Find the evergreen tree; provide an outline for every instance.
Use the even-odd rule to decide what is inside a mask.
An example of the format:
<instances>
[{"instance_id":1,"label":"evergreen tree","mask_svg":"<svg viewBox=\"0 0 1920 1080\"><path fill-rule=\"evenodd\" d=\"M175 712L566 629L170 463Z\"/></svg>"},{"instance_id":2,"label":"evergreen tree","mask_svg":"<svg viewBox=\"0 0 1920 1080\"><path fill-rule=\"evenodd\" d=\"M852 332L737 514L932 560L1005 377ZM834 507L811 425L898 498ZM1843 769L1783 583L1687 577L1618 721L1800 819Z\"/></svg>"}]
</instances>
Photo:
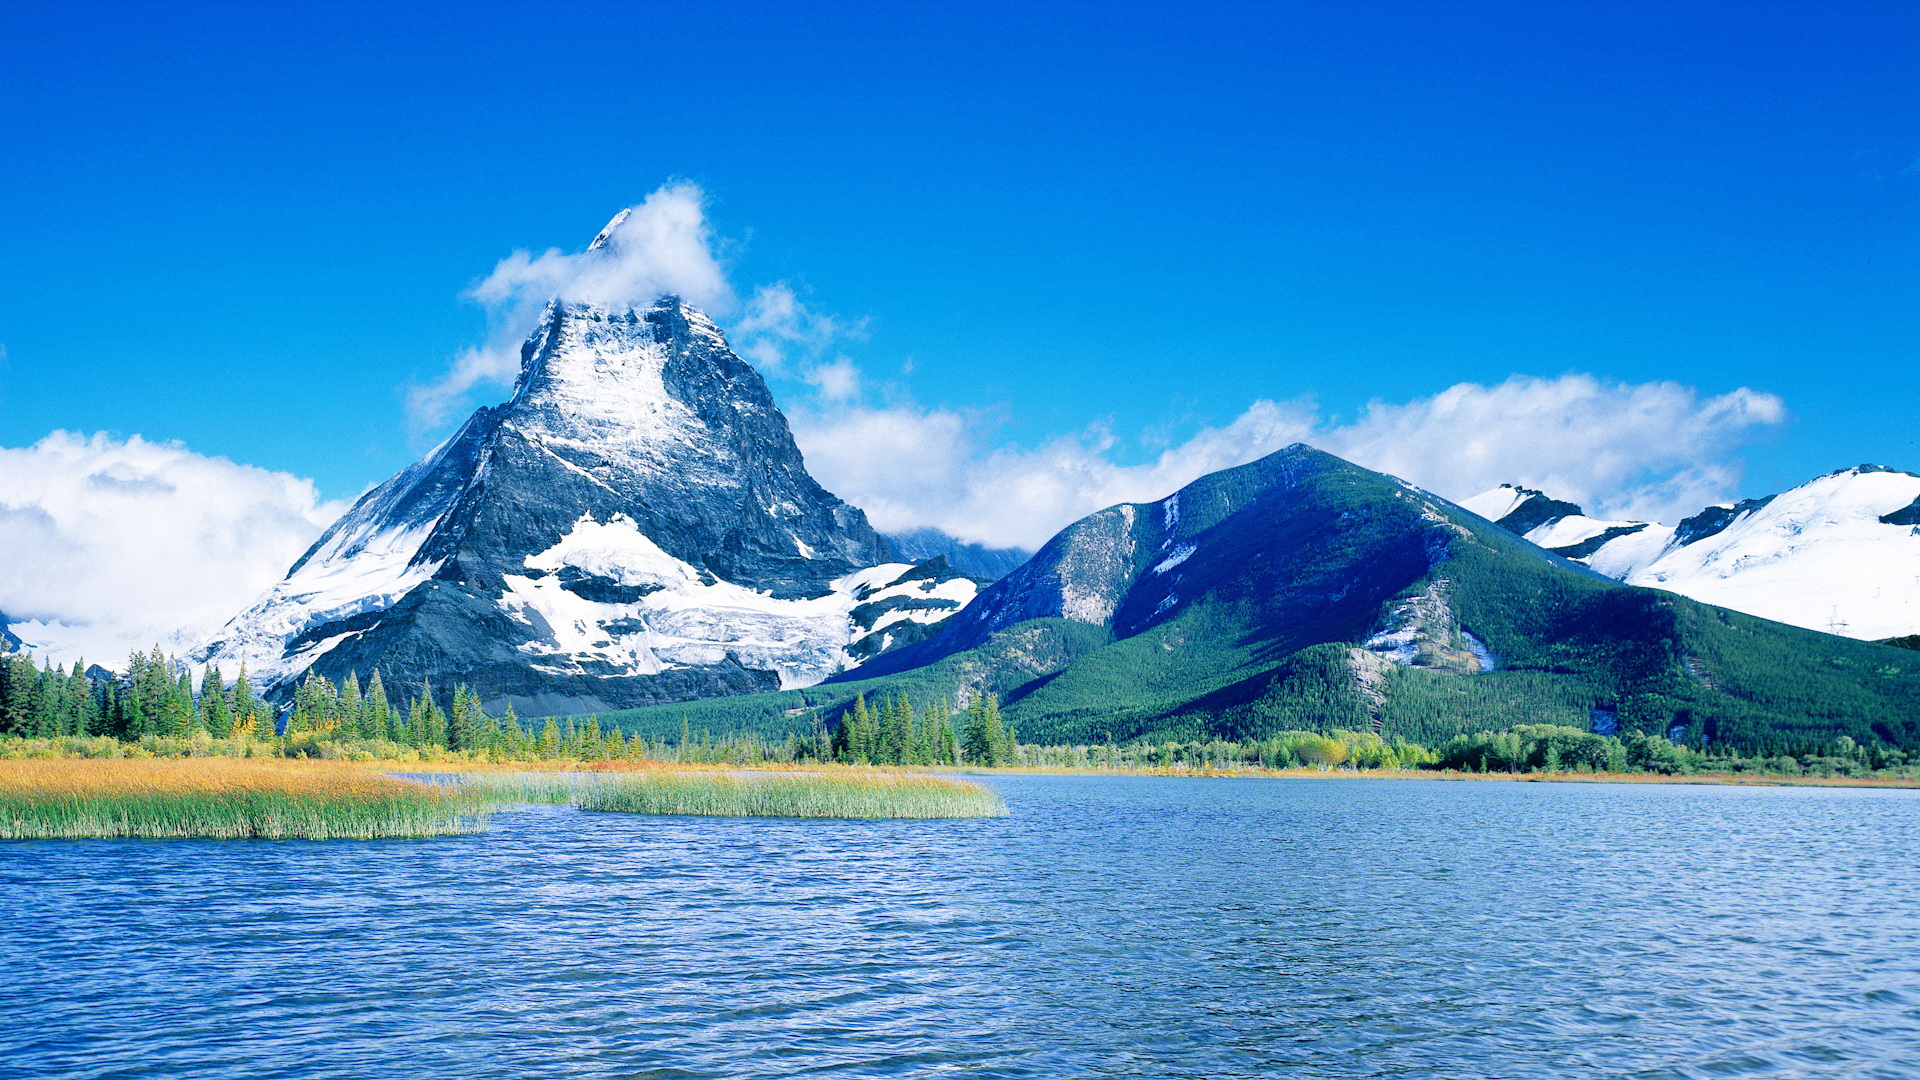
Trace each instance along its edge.
<instances>
[{"instance_id":1,"label":"evergreen tree","mask_svg":"<svg viewBox=\"0 0 1920 1080\"><path fill-rule=\"evenodd\" d=\"M499 747L505 756L512 758L522 757L531 750L530 742L513 706L509 701L499 724Z\"/></svg>"},{"instance_id":2,"label":"evergreen tree","mask_svg":"<svg viewBox=\"0 0 1920 1080\"><path fill-rule=\"evenodd\" d=\"M350 670L341 686L336 707L338 724L336 734L342 738L354 738L363 736L365 728L365 705L356 673Z\"/></svg>"},{"instance_id":3,"label":"evergreen tree","mask_svg":"<svg viewBox=\"0 0 1920 1080\"><path fill-rule=\"evenodd\" d=\"M323 733L331 718L330 700L335 696L330 681L310 670L295 690L292 712L287 723L286 735Z\"/></svg>"},{"instance_id":4,"label":"evergreen tree","mask_svg":"<svg viewBox=\"0 0 1920 1080\"><path fill-rule=\"evenodd\" d=\"M857 696L847 716L841 722L846 735L847 759L859 764L869 764L874 761L879 742L878 723L866 703L863 694Z\"/></svg>"},{"instance_id":5,"label":"evergreen tree","mask_svg":"<svg viewBox=\"0 0 1920 1080\"><path fill-rule=\"evenodd\" d=\"M372 673L366 695L366 706L363 737L371 739L385 739L399 741L399 733L395 727L397 718L388 699L379 670L375 669Z\"/></svg>"},{"instance_id":6,"label":"evergreen tree","mask_svg":"<svg viewBox=\"0 0 1920 1080\"><path fill-rule=\"evenodd\" d=\"M405 727L405 743L418 749L424 746L427 726L426 721L426 704L424 694L411 699Z\"/></svg>"},{"instance_id":7,"label":"evergreen tree","mask_svg":"<svg viewBox=\"0 0 1920 1080\"><path fill-rule=\"evenodd\" d=\"M31 658L22 654L12 654L0 658L0 734L26 736L32 729L31 700L33 685L39 674Z\"/></svg>"},{"instance_id":8,"label":"evergreen tree","mask_svg":"<svg viewBox=\"0 0 1920 1080\"><path fill-rule=\"evenodd\" d=\"M51 738L62 734L60 729L61 695L55 683L53 671L37 671L29 695L29 735L39 738Z\"/></svg>"},{"instance_id":9,"label":"evergreen tree","mask_svg":"<svg viewBox=\"0 0 1920 1080\"><path fill-rule=\"evenodd\" d=\"M222 675L217 666L210 665L203 674L200 693L200 712L202 725L215 738L228 738L233 734L234 718Z\"/></svg>"},{"instance_id":10,"label":"evergreen tree","mask_svg":"<svg viewBox=\"0 0 1920 1080\"><path fill-rule=\"evenodd\" d=\"M965 759L970 763L994 766L1004 764L1009 758L1010 743L999 713L997 697L990 693L976 694L969 709L963 747Z\"/></svg>"},{"instance_id":11,"label":"evergreen tree","mask_svg":"<svg viewBox=\"0 0 1920 1080\"><path fill-rule=\"evenodd\" d=\"M914 711L909 698L903 693L888 704L879 719L876 760L888 764L906 764L910 762L913 739Z\"/></svg>"},{"instance_id":12,"label":"evergreen tree","mask_svg":"<svg viewBox=\"0 0 1920 1080\"><path fill-rule=\"evenodd\" d=\"M445 714L438 705L433 696L430 680L423 682L421 698L423 703L421 717L421 730L417 745L424 747L446 748L447 744L447 722Z\"/></svg>"},{"instance_id":13,"label":"evergreen tree","mask_svg":"<svg viewBox=\"0 0 1920 1080\"><path fill-rule=\"evenodd\" d=\"M194 688L190 669L182 665L179 675L173 686L173 692L170 699L169 722L171 734L186 735L200 728L200 717L195 699Z\"/></svg>"},{"instance_id":14,"label":"evergreen tree","mask_svg":"<svg viewBox=\"0 0 1920 1080\"><path fill-rule=\"evenodd\" d=\"M276 719L265 703L254 694L248 676L246 665L243 661L231 692L235 734L245 737L273 737L276 733Z\"/></svg>"},{"instance_id":15,"label":"evergreen tree","mask_svg":"<svg viewBox=\"0 0 1920 1080\"><path fill-rule=\"evenodd\" d=\"M544 759L553 759L559 757L561 746L561 734L559 725L554 718L549 717L543 727L539 741L539 754Z\"/></svg>"}]
</instances>

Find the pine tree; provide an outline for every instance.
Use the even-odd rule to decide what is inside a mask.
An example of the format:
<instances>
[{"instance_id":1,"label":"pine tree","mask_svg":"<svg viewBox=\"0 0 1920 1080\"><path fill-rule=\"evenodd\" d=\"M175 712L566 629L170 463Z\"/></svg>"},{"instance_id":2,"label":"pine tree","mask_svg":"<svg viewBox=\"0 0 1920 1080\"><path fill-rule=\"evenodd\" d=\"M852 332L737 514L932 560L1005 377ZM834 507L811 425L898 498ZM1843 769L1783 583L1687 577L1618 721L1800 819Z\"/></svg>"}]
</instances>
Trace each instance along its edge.
<instances>
[{"instance_id":1,"label":"pine tree","mask_svg":"<svg viewBox=\"0 0 1920 1080\"><path fill-rule=\"evenodd\" d=\"M962 753L960 743L952 723L951 715L941 715L938 721L937 742L940 764L949 764L958 768L962 763Z\"/></svg>"},{"instance_id":2,"label":"pine tree","mask_svg":"<svg viewBox=\"0 0 1920 1080\"><path fill-rule=\"evenodd\" d=\"M499 724L500 748L505 756L512 758L520 758L530 751L530 746L523 748L523 743L529 742L513 706L509 701Z\"/></svg>"},{"instance_id":3,"label":"pine tree","mask_svg":"<svg viewBox=\"0 0 1920 1080\"><path fill-rule=\"evenodd\" d=\"M96 690L96 703L100 719L99 734L125 739L125 718L120 699L121 695L115 679L102 680Z\"/></svg>"},{"instance_id":4,"label":"pine tree","mask_svg":"<svg viewBox=\"0 0 1920 1080\"><path fill-rule=\"evenodd\" d=\"M202 725L215 738L228 738L233 734L234 716L228 699L223 677L217 666L210 665L203 674L200 693L200 712Z\"/></svg>"},{"instance_id":5,"label":"pine tree","mask_svg":"<svg viewBox=\"0 0 1920 1080\"><path fill-rule=\"evenodd\" d=\"M243 661L231 692L235 734L244 737L272 737L277 733L275 720L264 702L255 695L251 687L245 662Z\"/></svg>"},{"instance_id":6,"label":"pine tree","mask_svg":"<svg viewBox=\"0 0 1920 1080\"><path fill-rule=\"evenodd\" d=\"M354 738L362 736L365 728L365 705L356 673L350 670L341 686L338 700L336 704L338 723L338 736L344 738Z\"/></svg>"},{"instance_id":7,"label":"pine tree","mask_svg":"<svg viewBox=\"0 0 1920 1080\"><path fill-rule=\"evenodd\" d=\"M1007 735L1000 716L997 697L989 692L976 695L969 709L964 742L965 759L971 763L996 766L1006 763L1010 756L1010 748Z\"/></svg>"},{"instance_id":8,"label":"pine tree","mask_svg":"<svg viewBox=\"0 0 1920 1080\"><path fill-rule=\"evenodd\" d=\"M366 738L399 741L395 725L396 718L386 694L380 673L377 668L372 673L366 695L366 708L362 735Z\"/></svg>"},{"instance_id":9,"label":"pine tree","mask_svg":"<svg viewBox=\"0 0 1920 1080\"><path fill-rule=\"evenodd\" d=\"M426 725L426 700L424 695L418 695L410 703L405 728L405 742L415 748L425 747Z\"/></svg>"},{"instance_id":10,"label":"pine tree","mask_svg":"<svg viewBox=\"0 0 1920 1080\"><path fill-rule=\"evenodd\" d=\"M890 764L910 764L913 744L914 710L910 700L904 692L888 705L880 721L878 759Z\"/></svg>"},{"instance_id":11,"label":"pine tree","mask_svg":"<svg viewBox=\"0 0 1920 1080\"><path fill-rule=\"evenodd\" d=\"M31 701L33 685L38 676L38 671L30 657L21 654L0 657L0 734L28 736L32 728Z\"/></svg>"},{"instance_id":12,"label":"pine tree","mask_svg":"<svg viewBox=\"0 0 1920 1080\"><path fill-rule=\"evenodd\" d=\"M52 738L61 734L59 721L61 698L53 673L49 671L37 671L29 695L29 735L38 738Z\"/></svg>"},{"instance_id":13,"label":"pine tree","mask_svg":"<svg viewBox=\"0 0 1920 1080\"><path fill-rule=\"evenodd\" d=\"M174 682L170 702L169 715L171 734L186 735L200 728L200 718L195 698L191 670L182 664L178 678Z\"/></svg>"},{"instance_id":14,"label":"pine tree","mask_svg":"<svg viewBox=\"0 0 1920 1080\"><path fill-rule=\"evenodd\" d=\"M554 718L549 717L543 727L539 741L539 753L541 758L550 760L559 757L561 746L561 734L559 725Z\"/></svg>"},{"instance_id":15,"label":"pine tree","mask_svg":"<svg viewBox=\"0 0 1920 1080\"><path fill-rule=\"evenodd\" d=\"M295 690L293 708L287 724L286 734L290 736L298 734L315 734L324 732L330 718L330 700L334 695L332 684L316 672L310 671Z\"/></svg>"},{"instance_id":16,"label":"pine tree","mask_svg":"<svg viewBox=\"0 0 1920 1080\"><path fill-rule=\"evenodd\" d=\"M441 710L433 696L430 680L423 682L421 698L424 702L421 719L422 727L419 744L424 747L447 748L447 722L445 713Z\"/></svg>"}]
</instances>

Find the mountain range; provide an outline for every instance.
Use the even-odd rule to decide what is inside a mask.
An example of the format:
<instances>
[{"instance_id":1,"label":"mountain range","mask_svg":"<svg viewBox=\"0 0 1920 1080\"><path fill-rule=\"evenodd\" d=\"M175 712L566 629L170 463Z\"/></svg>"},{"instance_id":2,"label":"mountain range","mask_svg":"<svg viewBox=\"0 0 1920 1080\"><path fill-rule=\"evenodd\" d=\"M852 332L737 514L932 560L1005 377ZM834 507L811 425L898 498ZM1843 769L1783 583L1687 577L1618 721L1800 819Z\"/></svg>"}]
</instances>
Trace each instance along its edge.
<instances>
[{"instance_id":1,"label":"mountain range","mask_svg":"<svg viewBox=\"0 0 1920 1080\"><path fill-rule=\"evenodd\" d=\"M475 411L452 438L360 499L260 598L190 656L286 700L304 676L381 678L400 697L465 683L491 708L532 716L595 711L633 729L783 732L833 719L859 695L907 695L954 706L994 693L1024 737L1040 741L1251 736L1288 728L1360 728L1431 744L1455 733L1545 720L1604 732L1638 730L1756 749L1814 747L1840 734L1920 750L1920 652L1866 642L1920 632L1920 476L1871 465L1838 471L1776 496L1707 508L1675 525L1597 519L1540 491L1506 485L1459 504L1302 444L1203 477L1156 502L1115 505L1070 524L1037 552L991 548L926 529L887 535L813 479L765 382L707 315L672 295L631 306L552 299L522 347L520 376L508 401Z\"/></svg>"},{"instance_id":2,"label":"mountain range","mask_svg":"<svg viewBox=\"0 0 1920 1080\"><path fill-rule=\"evenodd\" d=\"M775 734L809 713L831 717L857 695L941 700L996 692L1022 737L1041 742L1258 736L1277 730L1351 728L1433 744L1460 733L1547 721L1610 734L1633 730L1760 753L1822 746L1838 736L1920 750L1920 653L1807 630L1609 579L1437 496L1302 444L1249 464L1209 475L1156 503L1116 505L1074 523L928 636L811 688L618 715L624 724L665 732L686 723L718 730L756 729Z\"/></svg>"},{"instance_id":3,"label":"mountain range","mask_svg":"<svg viewBox=\"0 0 1920 1080\"><path fill-rule=\"evenodd\" d=\"M1507 484L1466 501L1462 505L1541 546L1617 580L1676 592L1694 599L1801 626L1873 641L1920 633L1920 476L1872 464L1834 471L1777 495L1709 506L1675 525L1598 519L1543 492Z\"/></svg>"}]
</instances>

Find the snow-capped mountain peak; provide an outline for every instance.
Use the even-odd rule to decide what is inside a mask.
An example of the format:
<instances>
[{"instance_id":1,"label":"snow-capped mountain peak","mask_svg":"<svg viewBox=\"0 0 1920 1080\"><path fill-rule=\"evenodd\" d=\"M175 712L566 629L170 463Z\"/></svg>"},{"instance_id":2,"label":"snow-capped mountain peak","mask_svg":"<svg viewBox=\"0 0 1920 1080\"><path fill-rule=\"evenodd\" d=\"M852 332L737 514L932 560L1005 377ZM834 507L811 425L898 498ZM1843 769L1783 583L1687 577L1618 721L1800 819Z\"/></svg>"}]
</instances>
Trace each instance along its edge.
<instances>
[{"instance_id":1,"label":"snow-capped mountain peak","mask_svg":"<svg viewBox=\"0 0 1920 1080\"><path fill-rule=\"evenodd\" d=\"M1546 496L1506 484L1461 504L1552 551L1631 584L1668 589L1702 601L1809 628L1865 639L1880 639L1920 632L1920 476L1876 464L1838 470L1777 495L1710 506L1674 525L1593 520L1572 506L1572 513L1530 513Z\"/></svg>"},{"instance_id":2,"label":"snow-capped mountain peak","mask_svg":"<svg viewBox=\"0 0 1920 1080\"><path fill-rule=\"evenodd\" d=\"M896 561L862 514L814 482L765 383L705 314L667 294L632 308L552 300L523 347L520 379L507 403L477 411L453 438L361 499L291 570L288 577L195 655L231 671L244 659L259 682L282 688L310 668L336 679L381 669L388 684L469 682L490 702L506 697L525 713L598 710L813 683L888 645L910 625L938 622L972 597L976 584L938 565L927 597L883 596L917 568ZM616 242L617 218L595 242Z\"/></svg>"}]
</instances>

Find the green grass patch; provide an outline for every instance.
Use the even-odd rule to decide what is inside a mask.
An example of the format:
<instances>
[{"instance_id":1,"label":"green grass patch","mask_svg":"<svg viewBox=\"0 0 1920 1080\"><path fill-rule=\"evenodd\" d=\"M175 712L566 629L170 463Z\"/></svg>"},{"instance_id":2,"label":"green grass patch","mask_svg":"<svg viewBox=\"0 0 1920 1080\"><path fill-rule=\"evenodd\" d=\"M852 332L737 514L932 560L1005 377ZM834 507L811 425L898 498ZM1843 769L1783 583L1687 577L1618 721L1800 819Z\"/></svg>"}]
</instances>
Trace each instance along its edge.
<instances>
[{"instance_id":1,"label":"green grass patch","mask_svg":"<svg viewBox=\"0 0 1920 1080\"><path fill-rule=\"evenodd\" d=\"M573 803L584 810L659 815L855 819L934 819L1000 817L1008 814L1003 799L994 791L974 783L935 777L886 774L792 773L738 774L664 771L601 774L579 785Z\"/></svg>"}]
</instances>

